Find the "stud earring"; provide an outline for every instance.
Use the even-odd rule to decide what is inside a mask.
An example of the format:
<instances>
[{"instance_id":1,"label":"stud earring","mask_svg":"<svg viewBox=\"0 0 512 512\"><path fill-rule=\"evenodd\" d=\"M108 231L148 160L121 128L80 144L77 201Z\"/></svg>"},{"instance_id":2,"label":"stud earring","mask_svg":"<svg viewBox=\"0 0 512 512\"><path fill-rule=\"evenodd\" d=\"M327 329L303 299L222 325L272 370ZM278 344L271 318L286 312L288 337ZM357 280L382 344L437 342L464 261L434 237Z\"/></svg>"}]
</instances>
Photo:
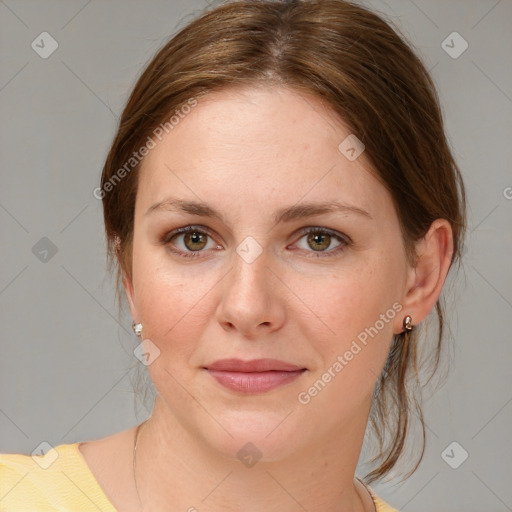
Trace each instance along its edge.
<instances>
[{"instance_id":1,"label":"stud earring","mask_svg":"<svg viewBox=\"0 0 512 512\"><path fill-rule=\"evenodd\" d=\"M408 316L405 316L403 322L403 326L406 332L409 332L413 330L413 326L411 322L412 322L412 318L410 315L406 315Z\"/></svg>"},{"instance_id":2,"label":"stud earring","mask_svg":"<svg viewBox=\"0 0 512 512\"><path fill-rule=\"evenodd\" d=\"M132 328L137 337L141 338L142 328L142 324L133 322L132 324Z\"/></svg>"}]
</instances>

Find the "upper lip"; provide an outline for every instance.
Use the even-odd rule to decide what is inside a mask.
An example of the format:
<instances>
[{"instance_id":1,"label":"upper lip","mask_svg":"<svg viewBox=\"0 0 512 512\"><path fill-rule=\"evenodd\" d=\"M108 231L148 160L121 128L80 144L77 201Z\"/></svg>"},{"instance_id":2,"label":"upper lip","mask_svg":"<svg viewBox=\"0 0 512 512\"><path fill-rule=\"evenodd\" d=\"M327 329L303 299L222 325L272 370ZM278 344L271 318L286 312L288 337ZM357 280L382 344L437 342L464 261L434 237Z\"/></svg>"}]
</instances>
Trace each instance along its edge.
<instances>
[{"instance_id":1,"label":"upper lip","mask_svg":"<svg viewBox=\"0 0 512 512\"><path fill-rule=\"evenodd\" d=\"M226 359L218 360L204 368L211 370L225 371L246 372L285 371L293 371L304 370L305 368L279 360L266 358L264 359L256 359L247 361L231 358L233 359Z\"/></svg>"}]
</instances>

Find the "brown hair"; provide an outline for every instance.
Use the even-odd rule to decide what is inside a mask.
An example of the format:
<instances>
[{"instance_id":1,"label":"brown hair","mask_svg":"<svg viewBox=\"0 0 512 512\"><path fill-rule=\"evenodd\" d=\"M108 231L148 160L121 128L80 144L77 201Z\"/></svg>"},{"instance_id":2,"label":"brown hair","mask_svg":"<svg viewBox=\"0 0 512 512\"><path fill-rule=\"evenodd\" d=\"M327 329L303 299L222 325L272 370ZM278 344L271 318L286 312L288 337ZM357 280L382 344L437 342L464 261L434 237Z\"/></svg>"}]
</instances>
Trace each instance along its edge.
<instances>
[{"instance_id":1,"label":"brown hair","mask_svg":"<svg viewBox=\"0 0 512 512\"><path fill-rule=\"evenodd\" d=\"M362 7L343 0L262 1L237 0L208 9L181 30L158 51L139 78L121 116L119 127L103 169L101 185L110 269L117 267L117 293L121 299L121 275L131 276L131 249L139 163L131 161L133 153L155 135L155 129L186 104L211 91L231 86L261 83L281 85L311 93L325 100L365 145L365 154L392 195L399 219L408 256L413 261L414 243L424 236L435 219L444 218L452 224L454 247L452 263L459 258L466 224L464 184L446 139L438 97L433 82L421 61L387 21ZM375 387L369 423L379 442L378 454L371 460L380 464L365 477L369 483L389 473L404 452L412 414L419 416L423 436L421 454L407 477L417 469L425 449L425 427L421 407L420 369L428 366L418 362L418 352L430 352L431 379L439 365L443 336L443 306L440 299L436 305L438 328L435 345L430 351L424 350L424 340L419 344L422 327L394 337L387 361ZM125 169L130 160L133 168Z\"/></svg>"}]
</instances>

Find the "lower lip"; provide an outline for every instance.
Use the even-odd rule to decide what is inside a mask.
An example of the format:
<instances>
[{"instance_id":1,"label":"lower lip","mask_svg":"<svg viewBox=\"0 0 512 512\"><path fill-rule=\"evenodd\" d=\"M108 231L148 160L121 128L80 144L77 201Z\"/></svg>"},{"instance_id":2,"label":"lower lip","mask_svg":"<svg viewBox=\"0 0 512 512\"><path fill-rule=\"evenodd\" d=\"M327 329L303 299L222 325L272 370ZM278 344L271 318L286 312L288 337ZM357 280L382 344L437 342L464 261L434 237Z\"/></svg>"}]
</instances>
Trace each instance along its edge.
<instances>
[{"instance_id":1,"label":"lower lip","mask_svg":"<svg viewBox=\"0 0 512 512\"><path fill-rule=\"evenodd\" d=\"M227 388L238 392L250 394L253 393L261 393L266 392L291 382L299 377L306 370L290 371L243 372L221 371L207 369L208 373L222 385Z\"/></svg>"}]
</instances>

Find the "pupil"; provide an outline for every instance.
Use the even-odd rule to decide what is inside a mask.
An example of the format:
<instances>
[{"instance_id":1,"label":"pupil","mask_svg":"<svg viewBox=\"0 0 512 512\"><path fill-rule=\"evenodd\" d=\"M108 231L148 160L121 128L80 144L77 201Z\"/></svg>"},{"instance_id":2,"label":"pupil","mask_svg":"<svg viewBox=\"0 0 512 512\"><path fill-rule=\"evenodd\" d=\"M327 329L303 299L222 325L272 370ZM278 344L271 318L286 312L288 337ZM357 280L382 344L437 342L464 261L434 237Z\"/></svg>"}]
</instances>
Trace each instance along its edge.
<instances>
[{"instance_id":1,"label":"pupil","mask_svg":"<svg viewBox=\"0 0 512 512\"><path fill-rule=\"evenodd\" d=\"M320 248L327 248L325 247L329 245L328 242L326 245L325 240L330 235L320 234L313 234L315 235L310 235L309 239L315 244L319 244L324 246ZM324 239L324 243L321 242L322 239Z\"/></svg>"},{"instance_id":2,"label":"pupil","mask_svg":"<svg viewBox=\"0 0 512 512\"><path fill-rule=\"evenodd\" d=\"M192 245L198 244L202 244L201 239L203 236L202 234L195 232L191 233L189 233L186 239L192 243Z\"/></svg>"}]
</instances>

